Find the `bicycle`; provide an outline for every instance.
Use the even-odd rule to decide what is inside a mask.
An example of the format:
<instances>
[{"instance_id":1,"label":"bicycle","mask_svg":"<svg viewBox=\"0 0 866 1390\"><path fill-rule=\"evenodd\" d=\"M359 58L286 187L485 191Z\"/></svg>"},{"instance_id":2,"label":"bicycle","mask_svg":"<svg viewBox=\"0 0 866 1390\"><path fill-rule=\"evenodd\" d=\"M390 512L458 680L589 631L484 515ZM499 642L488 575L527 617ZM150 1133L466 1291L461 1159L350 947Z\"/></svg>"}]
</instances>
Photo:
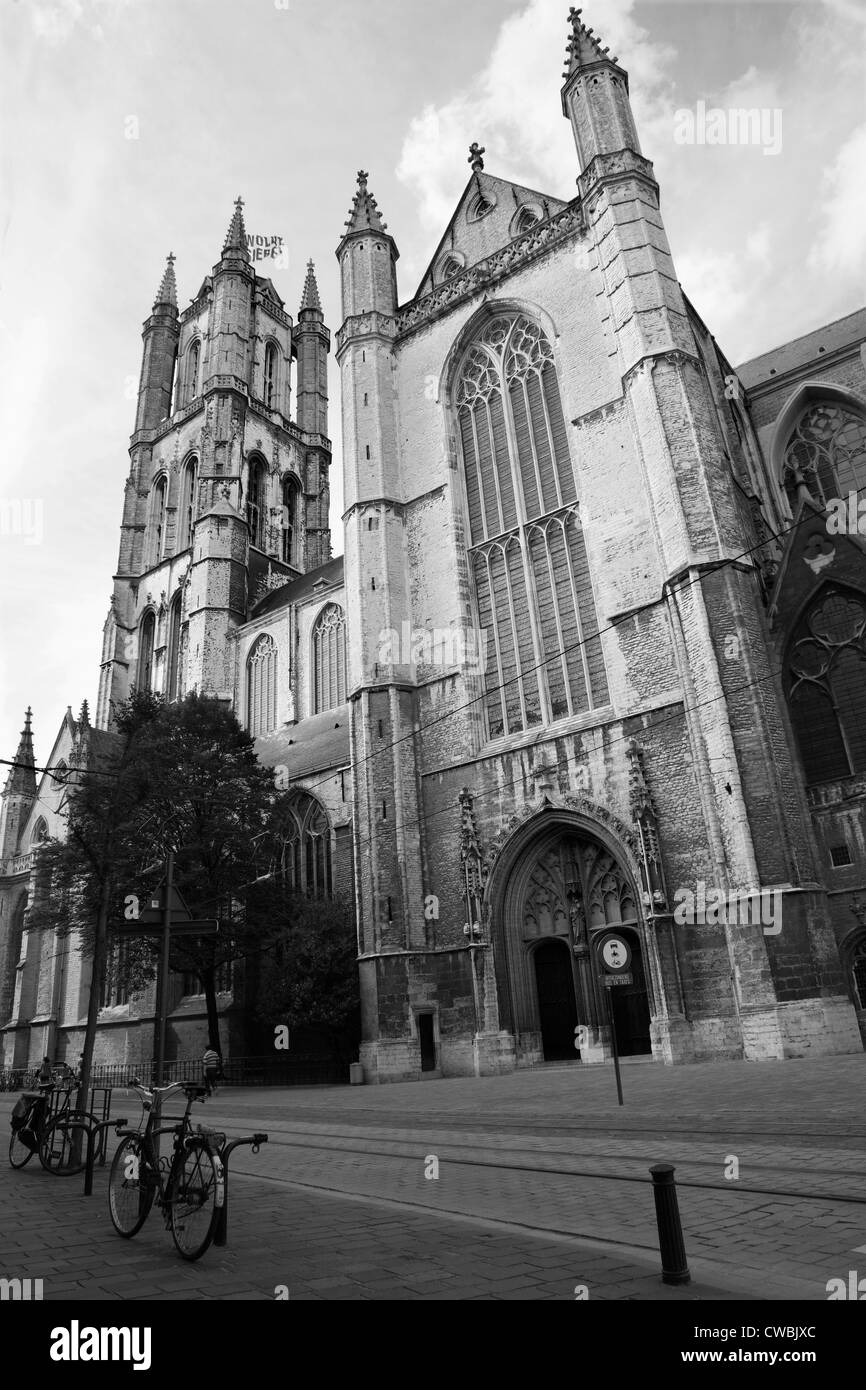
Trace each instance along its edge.
<instances>
[{"instance_id":1,"label":"bicycle","mask_svg":"<svg viewBox=\"0 0 866 1390\"><path fill-rule=\"evenodd\" d=\"M14 1169L22 1169L37 1152L44 1170L59 1176L72 1176L81 1172L86 1165L87 1142L94 1117L88 1112L71 1107L71 1093L75 1089L74 1082L61 1088L53 1082L39 1083L38 1091L24 1091L13 1111L8 1161ZM55 1095L62 1098L55 1109L54 1102Z\"/></svg>"},{"instance_id":2,"label":"bicycle","mask_svg":"<svg viewBox=\"0 0 866 1390\"><path fill-rule=\"evenodd\" d=\"M205 1084L175 1082L162 1087L145 1088L136 1077L129 1084L140 1095L146 1120L144 1129L124 1136L115 1154L109 1178L109 1212L117 1233L127 1239L139 1233L155 1203L162 1209L166 1229L170 1229L177 1251L190 1262L204 1254L213 1240L225 1196L225 1177L220 1151L225 1143L225 1134L201 1127L194 1129L189 1117L194 1101L203 1101L210 1090ZM188 1100L180 1123L157 1127L154 1104L181 1090ZM172 1154L159 1158L154 1139L164 1133L174 1134Z\"/></svg>"}]
</instances>

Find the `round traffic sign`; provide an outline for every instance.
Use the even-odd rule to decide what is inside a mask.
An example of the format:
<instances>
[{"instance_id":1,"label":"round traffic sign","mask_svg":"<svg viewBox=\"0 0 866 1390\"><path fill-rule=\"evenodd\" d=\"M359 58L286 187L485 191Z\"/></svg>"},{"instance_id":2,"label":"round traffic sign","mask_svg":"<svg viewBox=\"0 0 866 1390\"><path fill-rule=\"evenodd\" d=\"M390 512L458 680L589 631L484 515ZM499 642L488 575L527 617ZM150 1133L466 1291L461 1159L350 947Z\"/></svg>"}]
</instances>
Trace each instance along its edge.
<instances>
[{"instance_id":1,"label":"round traffic sign","mask_svg":"<svg viewBox=\"0 0 866 1390\"><path fill-rule=\"evenodd\" d=\"M631 963L632 954L630 946L623 936L609 932L598 941L598 949L601 960L606 970L616 973L628 970Z\"/></svg>"}]
</instances>

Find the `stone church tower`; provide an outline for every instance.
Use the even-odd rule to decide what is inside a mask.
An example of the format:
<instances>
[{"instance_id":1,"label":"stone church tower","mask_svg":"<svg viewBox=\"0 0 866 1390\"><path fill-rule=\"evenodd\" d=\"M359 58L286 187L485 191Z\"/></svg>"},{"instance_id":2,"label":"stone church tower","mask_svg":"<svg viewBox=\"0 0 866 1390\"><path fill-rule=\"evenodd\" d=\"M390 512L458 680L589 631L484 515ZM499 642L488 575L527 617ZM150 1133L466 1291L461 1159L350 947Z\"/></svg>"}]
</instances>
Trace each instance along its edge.
<instances>
[{"instance_id":1,"label":"stone church tower","mask_svg":"<svg viewBox=\"0 0 866 1390\"><path fill-rule=\"evenodd\" d=\"M396 247L362 173L339 250L344 318L336 346L342 375L349 652L356 870L365 1067L368 1080L496 1071L556 1057L602 1060L609 1048L608 1004L595 953L600 934L615 928L632 948L632 985L612 992L619 1047L673 1061L707 1057L766 1058L860 1049L856 1018L841 972L783 692L775 676L766 607L780 512L745 404L725 384L737 380L677 282L651 165L640 150L625 72L573 11L561 103L578 148L578 196L567 202L492 176L473 144L470 179L414 298L399 304ZM703 903L709 891L753 894L752 907L674 917L677 904ZM762 902L779 907L772 923L757 916Z\"/></svg>"},{"instance_id":2,"label":"stone church tower","mask_svg":"<svg viewBox=\"0 0 866 1390\"><path fill-rule=\"evenodd\" d=\"M123 699L134 685L163 691L170 698L193 689L231 701L237 678L234 637L258 594L320 566L330 559L329 502L330 441L327 437L327 357L331 338L324 323L312 262L308 269L297 327L272 284L251 266L241 202L238 198L220 258L188 307L179 314L173 259L171 255L143 332L144 350L113 597L105 629L96 726L110 727L112 701ZM298 386L294 420L291 397L293 362Z\"/></svg>"}]
</instances>

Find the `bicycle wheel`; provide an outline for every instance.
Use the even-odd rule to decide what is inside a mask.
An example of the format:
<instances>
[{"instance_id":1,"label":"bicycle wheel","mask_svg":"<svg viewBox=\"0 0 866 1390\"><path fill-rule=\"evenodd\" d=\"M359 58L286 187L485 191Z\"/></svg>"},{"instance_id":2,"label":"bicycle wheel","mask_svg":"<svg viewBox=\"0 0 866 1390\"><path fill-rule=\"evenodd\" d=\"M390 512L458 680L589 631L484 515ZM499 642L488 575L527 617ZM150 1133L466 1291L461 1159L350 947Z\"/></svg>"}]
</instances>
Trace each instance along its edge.
<instances>
[{"instance_id":1,"label":"bicycle wheel","mask_svg":"<svg viewBox=\"0 0 866 1390\"><path fill-rule=\"evenodd\" d=\"M9 1148L9 1157L10 1165L16 1169L23 1168L37 1150L30 1147L22 1141L21 1131L16 1130L11 1133Z\"/></svg>"},{"instance_id":2,"label":"bicycle wheel","mask_svg":"<svg viewBox=\"0 0 866 1390\"><path fill-rule=\"evenodd\" d=\"M60 1115L47 1126L38 1150L41 1164L47 1171L60 1176L71 1176L82 1172L86 1166L88 1138L90 1130L87 1116L83 1114Z\"/></svg>"},{"instance_id":3,"label":"bicycle wheel","mask_svg":"<svg viewBox=\"0 0 866 1390\"><path fill-rule=\"evenodd\" d=\"M157 1186L156 1176L142 1144L141 1138L138 1134L125 1137L115 1152L109 1179L109 1209L112 1222L119 1235L127 1238L136 1235L143 1225L153 1205Z\"/></svg>"},{"instance_id":4,"label":"bicycle wheel","mask_svg":"<svg viewBox=\"0 0 866 1390\"><path fill-rule=\"evenodd\" d=\"M220 1208L224 1197L223 1167L220 1158L211 1154L205 1144L193 1142L185 1148L182 1158L177 1161L171 1173L169 1197L172 1237L181 1256L188 1261L196 1260L207 1250L214 1236Z\"/></svg>"}]
</instances>

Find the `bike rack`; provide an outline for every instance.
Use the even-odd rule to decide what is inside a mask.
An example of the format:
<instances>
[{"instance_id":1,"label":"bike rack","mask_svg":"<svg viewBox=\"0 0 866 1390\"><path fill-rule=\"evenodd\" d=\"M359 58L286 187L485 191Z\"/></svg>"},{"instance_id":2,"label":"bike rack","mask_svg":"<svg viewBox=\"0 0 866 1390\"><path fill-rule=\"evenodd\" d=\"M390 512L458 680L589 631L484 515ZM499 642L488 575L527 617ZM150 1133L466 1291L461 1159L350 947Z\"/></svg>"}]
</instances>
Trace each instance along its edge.
<instances>
[{"instance_id":1,"label":"bike rack","mask_svg":"<svg viewBox=\"0 0 866 1390\"><path fill-rule=\"evenodd\" d=\"M100 1151L104 1154L103 1132L114 1125L117 1136L127 1124L126 1119L117 1118L104 1120L88 1127L87 1155L83 1196L92 1196L93 1186L93 1171L97 1148L96 1137L99 1136L99 1142Z\"/></svg>"},{"instance_id":2,"label":"bike rack","mask_svg":"<svg viewBox=\"0 0 866 1390\"><path fill-rule=\"evenodd\" d=\"M268 1135L264 1133L257 1133L251 1136L235 1139L225 1145L218 1152L224 1168L224 1198L222 1207L220 1208L213 1242L214 1246L225 1246L227 1243L229 1183L229 1156L236 1147L243 1145L252 1145L253 1153L257 1153L262 1143L268 1142Z\"/></svg>"}]
</instances>

